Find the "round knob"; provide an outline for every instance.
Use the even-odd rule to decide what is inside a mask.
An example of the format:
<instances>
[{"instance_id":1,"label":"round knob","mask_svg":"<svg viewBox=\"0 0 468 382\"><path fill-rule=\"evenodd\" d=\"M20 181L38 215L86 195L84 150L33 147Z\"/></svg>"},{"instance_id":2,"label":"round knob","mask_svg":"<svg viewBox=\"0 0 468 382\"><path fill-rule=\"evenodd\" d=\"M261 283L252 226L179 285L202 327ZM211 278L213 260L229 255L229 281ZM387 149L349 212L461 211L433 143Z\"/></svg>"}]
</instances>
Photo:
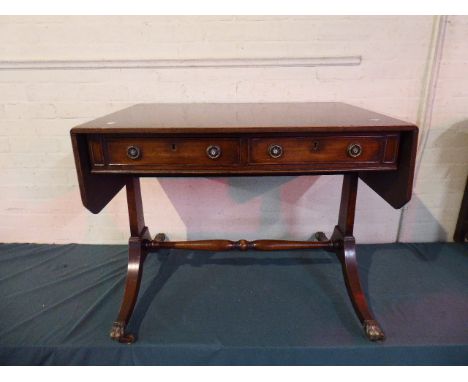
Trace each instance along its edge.
<instances>
[{"instance_id":1,"label":"round knob","mask_svg":"<svg viewBox=\"0 0 468 382\"><path fill-rule=\"evenodd\" d=\"M282 146L274 144L276 145L273 145L269 146L268 150L269 154L272 158L278 158L282 156L283 154L283 150Z\"/></svg>"},{"instance_id":2,"label":"round knob","mask_svg":"<svg viewBox=\"0 0 468 382\"><path fill-rule=\"evenodd\" d=\"M360 144L356 143L353 143L348 146L348 153L351 157L355 158L361 155L362 153L362 148Z\"/></svg>"},{"instance_id":3,"label":"round knob","mask_svg":"<svg viewBox=\"0 0 468 382\"><path fill-rule=\"evenodd\" d=\"M215 145L210 145L206 150L207 156L211 159L216 159L220 157L221 155L221 149L219 146Z\"/></svg>"},{"instance_id":4,"label":"round knob","mask_svg":"<svg viewBox=\"0 0 468 382\"><path fill-rule=\"evenodd\" d=\"M141 153L139 147L137 146L129 146L127 149L127 155L130 159L135 160L139 158Z\"/></svg>"}]
</instances>

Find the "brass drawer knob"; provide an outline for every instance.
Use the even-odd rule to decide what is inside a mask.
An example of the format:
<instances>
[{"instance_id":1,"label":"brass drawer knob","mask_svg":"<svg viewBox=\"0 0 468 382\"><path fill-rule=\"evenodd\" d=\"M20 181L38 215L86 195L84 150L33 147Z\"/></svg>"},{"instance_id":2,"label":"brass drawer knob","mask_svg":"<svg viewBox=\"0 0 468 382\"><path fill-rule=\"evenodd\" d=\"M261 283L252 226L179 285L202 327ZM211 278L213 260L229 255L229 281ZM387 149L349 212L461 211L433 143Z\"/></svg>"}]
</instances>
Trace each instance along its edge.
<instances>
[{"instance_id":1,"label":"brass drawer knob","mask_svg":"<svg viewBox=\"0 0 468 382\"><path fill-rule=\"evenodd\" d=\"M216 159L220 157L221 155L221 149L219 146L215 145L209 145L206 150L207 156L211 159Z\"/></svg>"},{"instance_id":2,"label":"brass drawer knob","mask_svg":"<svg viewBox=\"0 0 468 382\"><path fill-rule=\"evenodd\" d=\"M140 150L138 146L129 146L127 149L127 155L130 159L134 160L139 159L141 154Z\"/></svg>"},{"instance_id":3,"label":"brass drawer knob","mask_svg":"<svg viewBox=\"0 0 468 382\"><path fill-rule=\"evenodd\" d=\"M354 158L359 157L362 153L362 148L360 144L356 143L353 143L348 146L348 150L347 150L350 157Z\"/></svg>"},{"instance_id":4,"label":"brass drawer knob","mask_svg":"<svg viewBox=\"0 0 468 382\"><path fill-rule=\"evenodd\" d=\"M282 156L283 154L283 150L282 146L275 144L270 146L269 145L268 151L269 155L273 158L278 158Z\"/></svg>"}]
</instances>

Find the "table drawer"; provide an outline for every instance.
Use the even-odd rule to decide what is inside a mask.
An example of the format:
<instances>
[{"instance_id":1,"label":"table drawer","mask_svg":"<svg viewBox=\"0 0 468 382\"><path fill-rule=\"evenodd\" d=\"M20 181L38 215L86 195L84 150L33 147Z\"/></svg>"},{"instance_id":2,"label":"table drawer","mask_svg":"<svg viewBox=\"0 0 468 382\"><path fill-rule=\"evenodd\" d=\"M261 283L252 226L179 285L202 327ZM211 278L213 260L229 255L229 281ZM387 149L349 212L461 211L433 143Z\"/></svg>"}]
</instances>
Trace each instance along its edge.
<instances>
[{"instance_id":1,"label":"table drawer","mask_svg":"<svg viewBox=\"0 0 468 382\"><path fill-rule=\"evenodd\" d=\"M206 166L214 165L212 166L239 164L240 153L240 144L238 139L220 138L152 138L111 137L107 138L103 138L105 165L110 166L149 166L172 165L193 166L191 165Z\"/></svg>"},{"instance_id":2,"label":"table drawer","mask_svg":"<svg viewBox=\"0 0 468 382\"><path fill-rule=\"evenodd\" d=\"M395 163L397 157L398 143L398 135L363 136L365 135L341 136L321 136L289 137L253 138L249 140L248 149L248 160L250 164L279 164L336 163L356 163L360 164Z\"/></svg>"}]
</instances>

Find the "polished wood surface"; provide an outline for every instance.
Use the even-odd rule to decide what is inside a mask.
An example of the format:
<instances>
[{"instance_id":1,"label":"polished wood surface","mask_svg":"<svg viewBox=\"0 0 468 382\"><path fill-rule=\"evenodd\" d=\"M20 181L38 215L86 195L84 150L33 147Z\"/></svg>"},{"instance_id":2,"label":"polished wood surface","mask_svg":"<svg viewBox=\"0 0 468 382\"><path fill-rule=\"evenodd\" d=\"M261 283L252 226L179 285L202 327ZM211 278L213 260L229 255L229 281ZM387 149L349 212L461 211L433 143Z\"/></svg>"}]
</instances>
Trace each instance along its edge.
<instances>
[{"instance_id":1,"label":"polished wood surface","mask_svg":"<svg viewBox=\"0 0 468 382\"><path fill-rule=\"evenodd\" d=\"M325 248L332 248L334 244L330 241L299 241L277 240L257 240L253 241L241 240L236 241L224 240L208 240L186 241L168 241L164 242L157 240L145 243L148 250L169 249L201 250L214 251L223 251L238 250L242 251L253 250L264 251L287 250L299 250Z\"/></svg>"},{"instance_id":2,"label":"polished wood surface","mask_svg":"<svg viewBox=\"0 0 468 382\"><path fill-rule=\"evenodd\" d=\"M243 132L254 133L261 132L312 132L329 131L333 132L348 131L378 131L382 129L393 131L411 130L415 128L413 124L385 115L347 104L338 102L313 102L311 103L219 103L161 104L138 104L83 124L74 128L75 133L131 133L136 131L141 132L178 134L214 132L224 134Z\"/></svg>"},{"instance_id":3,"label":"polished wood surface","mask_svg":"<svg viewBox=\"0 0 468 382\"><path fill-rule=\"evenodd\" d=\"M248 162L254 164L286 164L331 163L371 164L376 165L383 163L387 136L383 135L369 135L351 134L346 136L337 134L332 135L289 137L277 138L279 137L257 138L249 140L249 155ZM354 158L348 154L348 147L354 143L362 145L362 154ZM273 145L280 145L283 149L283 154L277 158L273 158L269 153L268 148ZM395 145L392 150L397 150ZM394 159L393 161L386 163L395 163Z\"/></svg>"},{"instance_id":4,"label":"polished wood surface","mask_svg":"<svg viewBox=\"0 0 468 382\"><path fill-rule=\"evenodd\" d=\"M89 151L88 141L89 137L83 134L73 134L72 132L71 137L75 163L82 202L87 209L93 213L99 213L116 194L125 186L127 179L125 176L113 176L93 174L91 170L92 166L91 157Z\"/></svg>"},{"instance_id":5,"label":"polished wood surface","mask_svg":"<svg viewBox=\"0 0 468 382\"><path fill-rule=\"evenodd\" d=\"M389 203L395 208L400 208L409 201L411 196L417 139L417 127L412 124L377 113L342 103L299 103L221 104L140 104L72 128L71 133L83 205L94 213L98 213L124 185L128 175L152 176L236 176L301 175L354 172ZM362 153L357 157L351 157L348 152L349 145L356 143L362 147ZM271 145L282 145L283 155L273 158L268 151ZM215 145L222 151L218 158L208 158L207 149ZM127 150L134 146L141 151L137 159L129 158Z\"/></svg>"},{"instance_id":6,"label":"polished wood surface","mask_svg":"<svg viewBox=\"0 0 468 382\"><path fill-rule=\"evenodd\" d=\"M110 337L123 343L133 343L136 339L134 334L127 333L125 329L133 312L137 299L141 281L143 269L143 264L147 254L147 250L144 243L151 239L148 228L145 226L139 178L128 178L126 186L130 230L128 266L124 294L117 320L113 323L112 328L110 333Z\"/></svg>"},{"instance_id":7,"label":"polished wood surface","mask_svg":"<svg viewBox=\"0 0 468 382\"><path fill-rule=\"evenodd\" d=\"M344 176L343 181L338 223L334 230L331 241L336 249L336 252L341 262L343 274L348 293L356 313L368 338L372 341L379 341L385 339L385 335L379 324L375 319L369 308L366 298L361 286L356 255L356 244L353 234L357 192L358 182L358 178L357 174L348 174Z\"/></svg>"},{"instance_id":8,"label":"polished wood surface","mask_svg":"<svg viewBox=\"0 0 468 382\"><path fill-rule=\"evenodd\" d=\"M91 167L91 172L95 174L110 173L121 173L170 175L175 172L178 176L182 172L197 175L252 174L261 175L276 174L280 172L309 173L320 172L334 172L352 170L396 170L399 141L399 134L332 134L328 133L297 136L274 135L272 134L253 137L245 133L229 138L203 135L187 137L156 138L152 135L124 135L115 133L104 135L89 135L89 148ZM356 157L350 156L349 147L358 144L362 152ZM213 147L219 150L219 157L210 157L208 150ZM280 147L281 155L273 156L270 151L273 147ZM129 147L137 150L137 156L131 158L128 154Z\"/></svg>"},{"instance_id":9,"label":"polished wood surface","mask_svg":"<svg viewBox=\"0 0 468 382\"><path fill-rule=\"evenodd\" d=\"M167 168L168 165L191 166L215 166L224 165L228 166L235 165L240 163L240 139L212 138L175 138L133 137L127 137L123 138L113 135L108 139L103 139L106 154L103 167L96 169L102 172L106 169L116 168L116 166L131 166L137 169L143 167L151 166L156 168L159 167ZM211 159L207 154L207 149L211 146L218 146L222 153L221 156L215 160ZM130 159L127 154L127 149L131 146L137 147L140 151L140 157L136 159Z\"/></svg>"},{"instance_id":10,"label":"polished wood surface","mask_svg":"<svg viewBox=\"0 0 468 382\"><path fill-rule=\"evenodd\" d=\"M123 343L133 343L136 338L135 333L128 333L127 327L137 300L145 258L150 252L174 249L199 251L258 250L263 251L286 250L309 250L321 248L336 253L341 262L344 279L350 299L367 337L371 341L383 340L385 336L369 307L359 279L355 239L353 235L358 178L366 183L394 208L401 208L411 197L417 142L418 130L415 125L371 111L341 103L272 103L268 104L147 104L134 106L73 128L71 134L76 166L83 205L96 214L126 185L130 230L128 268L123 299L118 316L111 329L111 338ZM330 240L321 232L315 234L316 241L265 240L210 240L170 241L161 232L152 240L144 221L139 176L228 176L305 175L309 174L344 174L338 221Z\"/></svg>"},{"instance_id":11,"label":"polished wood surface","mask_svg":"<svg viewBox=\"0 0 468 382\"><path fill-rule=\"evenodd\" d=\"M375 173L359 171L359 177L362 180L394 208L402 208L411 198L413 187L414 172L415 168L418 137L418 128L408 131L402 131L400 134L399 148L397 161L398 165L397 171L393 171L382 173Z\"/></svg>"}]
</instances>

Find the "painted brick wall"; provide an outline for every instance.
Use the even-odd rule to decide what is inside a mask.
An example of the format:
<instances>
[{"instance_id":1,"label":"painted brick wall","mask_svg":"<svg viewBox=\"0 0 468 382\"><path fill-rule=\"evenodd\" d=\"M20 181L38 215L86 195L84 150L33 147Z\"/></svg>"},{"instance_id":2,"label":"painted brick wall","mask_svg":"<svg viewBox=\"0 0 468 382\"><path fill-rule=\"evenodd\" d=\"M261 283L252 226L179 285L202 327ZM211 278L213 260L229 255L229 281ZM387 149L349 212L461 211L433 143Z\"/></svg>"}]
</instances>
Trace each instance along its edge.
<instances>
[{"instance_id":1,"label":"painted brick wall","mask_svg":"<svg viewBox=\"0 0 468 382\"><path fill-rule=\"evenodd\" d=\"M468 39L468 17L449 17L435 99L432 123L422 147L421 157L417 174L413 198L405 208L404 217L402 221L400 241L452 241L468 172Z\"/></svg>"},{"instance_id":2,"label":"painted brick wall","mask_svg":"<svg viewBox=\"0 0 468 382\"><path fill-rule=\"evenodd\" d=\"M138 102L226 102L343 101L416 122L422 95L434 22L433 17L259 17L120 17L0 17L0 64L10 61L163 59L274 58L362 56L362 63L356 66L244 68L211 68L36 70L0 70L0 242L93 243L126 243L128 236L125 196L122 192L97 216L88 212L81 206L69 136L70 127ZM191 179L144 179L142 183L147 224L153 233L164 231L173 239L218 237L231 239L278 238L308 239L316 230L331 231L336 222L341 182L341 176L311 177ZM450 17L433 115L433 124L428 134L417 179L414 199L404 212L392 209L361 182L358 200L356 235L359 242L392 242L396 240L415 241L451 240L468 167L467 148L467 50L468 17Z\"/></svg>"}]
</instances>

